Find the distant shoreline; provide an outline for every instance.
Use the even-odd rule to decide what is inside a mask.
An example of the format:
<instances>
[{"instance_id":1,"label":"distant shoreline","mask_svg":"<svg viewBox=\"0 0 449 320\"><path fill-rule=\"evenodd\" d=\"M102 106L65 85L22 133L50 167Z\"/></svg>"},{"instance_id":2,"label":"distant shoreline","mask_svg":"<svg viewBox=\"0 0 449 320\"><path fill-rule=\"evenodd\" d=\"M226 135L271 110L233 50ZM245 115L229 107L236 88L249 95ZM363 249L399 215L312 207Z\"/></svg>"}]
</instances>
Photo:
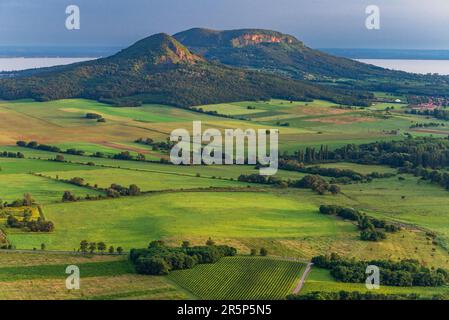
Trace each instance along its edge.
<instances>
[{"instance_id":1,"label":"distant shoreline","mask_svg":"<svg viewBox=\"0 0 449 320\"><path fill-rule=\"evenodd\" d=\"M317 49L332 55L353 59L376 59L399 60L449 60L449 50L426 50L404 49L378 49L356 48L321 48Z\"/></svg>"},{"instance_id":2,"label":"distant shoreline","mask_svg":"<svg viewBox=\"0 0 449 320\"><path fill-rule=\"evenodd\" d=\"M26 70L30 69L43 68L57 66L65 65L94 60L99 58L97 57L84 57L80 58L58 57L12 57L10 58L0 57L0 72L10 72Z\"/></svg>"},{"instance_id":3,"label":"distant shoreline","mask_svg":"<svg viewBox=\"0 0 449 320\"><path fill-rule=\"evenodd\" d=\"M419 74L432 74L449 75L449 60L435 60L401 59L353 59L361 62L377 66L388 69L402 71Z\"/></svg>"}]
</instances>

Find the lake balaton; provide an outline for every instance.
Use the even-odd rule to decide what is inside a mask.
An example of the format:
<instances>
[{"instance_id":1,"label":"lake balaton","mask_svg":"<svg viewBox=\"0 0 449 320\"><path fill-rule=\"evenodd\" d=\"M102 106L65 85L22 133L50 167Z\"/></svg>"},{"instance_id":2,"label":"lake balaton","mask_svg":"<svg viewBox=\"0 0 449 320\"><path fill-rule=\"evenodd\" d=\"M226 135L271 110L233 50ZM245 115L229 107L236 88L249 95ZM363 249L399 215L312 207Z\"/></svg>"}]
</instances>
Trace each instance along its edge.
<instances>
[{"instance_id":1,"label":"lake balaton","mask_svg":"<svg viewBox=\"0 0 449 320\"><path fill-rule=\"evenodd\" d=\"M63 65L66 65L74 63L87 61L97 59L95 58L34 58L22 58L19 57L15 58L0 58L0 71L17 71L29 69L48 67Z\"/></svg>"},{"instance_id":2,"label":"lake balaton","mask_svg":"<svg viewBox=\"0 0 449 320\"><path fill-rule=\"evenodd\" d=\"M449 60L413 60L391 59L355 59L358 61L365 63L370 64L384 68L395 70L403 71L420 74L437 73L441 75L449 75Z\"/></svg>"}]
</instances>

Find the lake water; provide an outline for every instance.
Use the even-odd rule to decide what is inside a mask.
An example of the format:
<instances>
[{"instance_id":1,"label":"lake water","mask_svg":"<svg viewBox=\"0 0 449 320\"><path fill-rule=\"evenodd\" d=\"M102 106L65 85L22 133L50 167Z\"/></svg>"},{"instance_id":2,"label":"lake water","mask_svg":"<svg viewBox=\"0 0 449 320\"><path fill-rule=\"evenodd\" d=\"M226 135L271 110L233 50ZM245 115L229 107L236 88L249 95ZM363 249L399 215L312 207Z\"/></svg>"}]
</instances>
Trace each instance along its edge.
<instances>
[{"instance_id":1,"label":"lake water","mask_svg":"<svg viewBox=\"0 0 449 320\"><path fill-rule=\"evenodd\" d=\"M389 69L409 72L422 74L433 73L437 73L441 75L449 75L449 60L412 60L390 59L355 59L361 62L370 64Z\"/></svg>"},{"instance_id":2,"label":"lake water","mask_svg":"<svg viewBox=\"0 0 449 320\"><path fill-rule=\"evenodd\" d=\"M94 58L0 58L0 71L16 71L36 68L49 67L61 65L65 65L80 62L96 59Z\"/></svg>"},{"instance_id":3,"label":"lake water","mask_svg":"<svg viewBox=\"0 0 449 320\"><path fill-rule=\"evenodd\" d=\"M432 73L438 73L442 75L449 75L449 60L412 60L390 59L356 59L358 61L390 69L423 74ZM16 71L29 69L64 65L96 59L97 58L0 58L0 71Z\"/></svg>"}]
</instances>

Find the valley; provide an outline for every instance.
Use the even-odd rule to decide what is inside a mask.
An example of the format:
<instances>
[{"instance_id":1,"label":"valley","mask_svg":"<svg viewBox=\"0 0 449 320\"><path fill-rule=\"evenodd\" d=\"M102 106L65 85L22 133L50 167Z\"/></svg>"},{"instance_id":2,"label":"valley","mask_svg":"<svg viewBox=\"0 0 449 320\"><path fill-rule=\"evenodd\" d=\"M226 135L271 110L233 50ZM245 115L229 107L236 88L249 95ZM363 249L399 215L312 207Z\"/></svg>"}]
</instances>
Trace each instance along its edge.
<instances>
[{"instance_id":1,"label":"valley","mask_svg":"<svg viewBox=\"0 0 449 320\"><path fill-rule=\"evenodd\" d=\"M380 296L389 299L449 299L449 147L448 78L437 75L420 75L383 69L313 50L294 37L270 30L250 29L224 31L193 29L172 36L162 33L147 37L110 57L70 65L0 74L0 286L0 299L161 299L262 300L347 298L352 296L375 297L364 285L367 264L382 266ZM201 121L202 130L216 129L224 136L226 129L259 130L267 136L274 130L279 131L279 169L274 176L264 177L262 161L257 165L174 165L170 158L173 142L168 138L176 128L191 132L193 121ZM65 266L74 264L80 268L82 289L71 291L65 287Z\"/></svg>"},{"instance_id":2,"label":"valley","mask_svg":"<svg viewBox=\"0 0 449 320\"><path fill-rule=\"evenodd\" d=\"M78 253L80 241L103 242L114 248L120 247L126 252L134 248L146 247L150 241L161 240L174 247L187 240L192 245L202 245L210 237L217 243L231 245L237 249L240 259L257 259L249 256L252 249L266 248L270 256L307 261L318 255L332 252L357 259L415 259L427 266L444 267L448 266L449 216L445 209L449 204L448 191L427 181L422 181L410 174L398 174L397 169L389 166L361 164L346 161L314 162L310 166L351 170L363 175L375 172L393 174L390 178L375 179L371 182L340 184L341 193L337 195L320 195L310 190L286 188L239 181L239 175L259 174L255 166L175 166L160 161L168 158L167 151L134 142L141 137L163 142L172 129L192 126L190 121L200 118L206 127L221 128L279 128L281 154L325 145L333 150L348 144L407 139L408 134L419 137L436 135L415 130L411 124L430 122L435 120L405 113L407 104L387 103L364 108L347 107L320 100L310 102L275 100L260 102L248 101L195 107L191 110L159 105L146 105L137 108L108 106L94 101L77 99L37 102L28 100L0 102L0 111L4 120L0 152L21 153L23 158L0 157L1 200L11 203L29 193L42 209L46 219L54 223L55 231L34 233L3 226L2 230L10 247L19 250L38 250L36 254L0 252L0 259L7 261L16 256L40 267L13 265L0 271L0 278L11 286L20 287L22 282L40 275L35 286L58 282L65 275L58 273L58 261L47 262L38 259L53 259L52 250ZM185 280L183 272L201 272L197 266L192 271L178 271L167 278L135 275L132 269L124 269L123 279L145 278L145 288L133 280L112 292L110 287L90 288L98 281L110 281L109 273L89 275L82 293L85 298L131 298L168 299L237 297L251 299L251 295L238 295L234 286L212 297L208 288ZM320 215L318 210L321 204L336 204L362 210L373 216L402 224L402 230L379 242L360 241L356 225L341 219ZM360 286L341 285L319 269L313 269L303 288L304 293L324 290L362 290ZM299 281L302 268L298 267L285 281L285 289L263 291L256 289L254 298L283 298ZM138 185L141 195L109 198L106 189L114 183L123 186ZM446 293L445 288L396 289L385 288L385 292L418 292L426 296ZM86 255L72 257L80 260L99 259L106 265L126 262L125 257ZM60 148L61 153L14 145L18 140L36 142ZM285 180L300 180L308 174L300 172L279 170L276 177ZM127 150L134 159L139 153L145 155L145 161L113 159L115 155ZM107 120L103 123L85 119L85 113L96 112ZM23 272L23 278L12 279L8 274L13 270ZM67 191L80 200L63 201L63 194ZM2 292L4 298L18 297L18 293ZM83 182L77 185L68 182L74 178L81 178ZM71 297L55 291L53 298ZM31 293L24 289L19 297L30 297ZM198 113L194 109L217 112L208 114ZM66 153L68 149L82 150L77 154ZM429 232L436 234L436 240L428 237ZM440 138L449 134L442 128ZM64 159L54 161L59 154ZM39 251L43 243L46 251ZM104 156L93 156L100 151Z\"/></svg>"}]
</instances>

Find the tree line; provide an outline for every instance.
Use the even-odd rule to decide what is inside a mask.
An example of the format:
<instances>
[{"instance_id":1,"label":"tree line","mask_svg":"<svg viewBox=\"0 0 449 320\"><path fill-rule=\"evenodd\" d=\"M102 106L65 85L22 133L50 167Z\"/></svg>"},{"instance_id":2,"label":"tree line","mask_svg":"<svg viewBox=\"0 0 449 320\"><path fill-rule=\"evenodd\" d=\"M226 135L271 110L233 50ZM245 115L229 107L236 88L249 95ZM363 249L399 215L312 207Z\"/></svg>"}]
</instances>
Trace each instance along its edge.
<instances>
[{"instance_id":1,"label":"tree line","mask_svg":"<svg viewBox=\"0 0 449 320\"><path fill-rule=\"evenodd\" d=\"M121 254L123 253L124 249L120 246L115 249L113 246L107 246L105 242L90 242L86 240L82 240L80 243L79 249L78 251L83 253L85 254L89 253L92 254L96 252L103 254L107 252L110 254L115 254L113 253Z\"/></svg>"},{"instance_id":2,"label":"tree line","mask_svg":"<svg viewBox=\"0 0 449 320\"><path fill-rule=\"evenodd\" d=\"M420 287L437 287L445 285L449 283L449 273L446 269L439 268L435 270L425 267L415 260L402 260L398 262L387 260L357 261L353 259L347 259L340 257L336 254L332 254L314 257L312 260L315 266L330 270L331 275L338 281L349 283L365 283L367 277L366 272L367 267L371 265L379 267L380 271L380 284L387 286L412 287L413 286Z\"/></svg>"},{"instance_id":3,"label":"tree line","mask_svg":"<svg viewBox=\"0 0 449 320\"><path fill-rule=\"evenodd\" d=\"M132 249L130 253L130 260L135 266L137 273L151 275L167 275L170 271L175 270L191 269L198 264L209 264L218 262L223 257L235 256L237 252L235 248L223 245L216 245L210 238L205 246L193 246L192 248L186 240L181 247L175 248L166 246L163 241L154 241L149 244L148 248L144 249Z\"/></svg>"},{"instance_id":4,"label":"tree line","mask_svg":"<svg viewBox=\"0 0 449 320\"><path fill-rule=\"evenodd\" d=\"M43 220L40 216L37 221L27 219L27 216L24 216L23 220L19 221L15 216L9 215L6 222L6 226L10 228L15 228L30 232L53 232L55 228L54 222Z\"/></svg>"},{"instance_id":5,"label":"tree line","mask_svg":"<svg viewBox=\"0 0 449 320\"><path fill-rule=\"evenodd\" d=\"M418 294L383 294L371 292L346 291L330 292L318 291L314 291L299 295L291 295L287 296L287 300L317 301L322 301L326 300L337 301L341 300L346 301L364 301L369 300L373 301L396 300L404 300L408 301L413 300L444 300L444 296L440 295L435 295L431 297L424 297Z\"/></svg>"},{"instance_id":6,"label":"tree line","mask_svg":"<svg viewBox=\"0 0 449 320\"><path fill-rule=\"evenodd\" d=\"M86 156L86 151L73 148L71 148L64 150L56 146L41 144L35 141L28 142L24 141L17 141L16 145L20 147L28 148L50 152L57 153L73 155L82 156ZM96 158L104 158L117 160L140 161L147 161L145 155L140 153L136 156L134 156L128 151L123 151L118 153L111 156L107 155L102 152L96 152L91 155L91 157ZM65 161L63 155L58 155L54 160L61 162Z\"/></svg>"},{"instance_id":7,"label":"tree line","mask_svg":"<svg viewBox=\"0 0 449 320\"><path fill-rule=\"evenodd\" d=\"M391 232L389 233L400 231L400 227L396 225L388 223L384 220L382 220L372 217L368 216L365 214L352 208L346 208L334 205L321 205L319 210L321 214L331 215L335 215L343 219L357 222L357 225L360 231L360 236L361 240L366 241L380 241L386 239L386 235L385 232ZM384 231L379 230L383 229Z\"/></svg>"},{"instance_id":8,"label":"tree line","mask_svg":"<svg viewBox=\"0 0 449 320\"><path fill-rule=\"evenodd\" d=\"M412 166L416 167L421 166L425 168L439 168L449 166L449 138L418 137L414 138L410 137L404 140L390 141L382 141L359 145L353 144L349 144L331 151L327 151L323 156L318 156L321 152L314 148L305 149L311 154L309 159L304 160L300 155L303 151L296 152L292 155L283 155L283 160L295 160L299 163L299 167L294 170L301 169L300 163L309 163L327 161L339 162L340 161L354 162L362 164L372 164L385 165L398 168ZM290 167L292 162L287 162Z\"/></svg>"},{"instance_id":9,"label":"tree line","mask_svg":"<svg viewBox=\"0 0 449 320\"><path fill-rule=\"evenodd\" d=\"M327 191L333 194L337 194L341 192L340 187L334 184L330 184L325 180L321 177L317 175L309 175L299 180L283 180L279 178L272 176L268 177L257 174L246 175L243 174L239 176L238 181L243 182L273 185L280 187L287 188L287 187L305 189L310 189L316 192L321 195L324 195Z\"/></svg>"},{"instance_id":10,"label":"tree line","mask_svg":"<svg viewBox=\"0 0 449 320\"><path fill-rule=\"evenodd\" d=\"M0 157L3 158L17 158L21 159L25 158L24 154L20 152L12 152L2 151L4 152L0 152Z\"/></svg>"},{"instance_id":11,"label":"tree line","mask_svg":"<svg viewBox=\"0 0 449 320\"><path fill-rule=\"evenodd\" d=\"M159 150L166 151L170 151L175 144L174 142L170 141L170 138L167 138L167 141L163 142L165 141L155 142L153 139L149 138L140 138L136 140L135 139L135 143L151 146L153 151L161 151Z\"/></svg>"}]
</instances>

